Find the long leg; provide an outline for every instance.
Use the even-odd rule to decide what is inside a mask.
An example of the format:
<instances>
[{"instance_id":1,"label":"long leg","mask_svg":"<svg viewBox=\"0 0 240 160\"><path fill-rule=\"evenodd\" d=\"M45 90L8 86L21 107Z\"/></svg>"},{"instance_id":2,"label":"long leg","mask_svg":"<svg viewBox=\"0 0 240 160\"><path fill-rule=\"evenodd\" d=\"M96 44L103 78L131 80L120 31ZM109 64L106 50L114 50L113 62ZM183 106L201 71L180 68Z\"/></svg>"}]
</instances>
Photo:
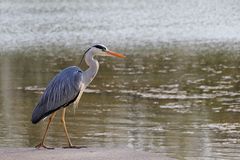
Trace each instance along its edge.
<instances>
[{"instance_id":1,"label":"long leg","mask_svg":"<svg viewBox=\"0 0 240 160\"><path fill-rule=\"evenodd\" d=\"M67 128L66 127L65 116L66 108L64 108L62 114L61 122L63 123L65 134L67 138L68 142L69 147L68 145L68 147L63 147L66 148L77 148L75 149L83 148L87 148L84 146L76 146L72 145L70 138L68 134Z\"/></svg>"},{"instance_id":2,"label":"long leg","mask_svg":"<svg viewBox=\"0 0 240 160\"><path fill-rule=\"evenodd\" d=\"M44 143L46 136L48 130L51 122L54 117L56 114L56 112L52 113L52 114L49 118L49 119L45 132L42 140L41 143L36 146L37 149L38 147L38 149L42 147L48 149L55 149L50 147L49 147L44 144Z\"/></svg>"},{"instance_id":3,"label":"long leg","mask_svg":"<svg viewBox=\"0 0 240 160\"><path fill-rule=\"evenodd\" d=\"M63 123L65 134L67 138L69 146L70 147L72 147L73 146L69 137L68 132L66 127L65 116L66 108L64 108L62 113L61 122Z\"/></svg>"}]
</instances>

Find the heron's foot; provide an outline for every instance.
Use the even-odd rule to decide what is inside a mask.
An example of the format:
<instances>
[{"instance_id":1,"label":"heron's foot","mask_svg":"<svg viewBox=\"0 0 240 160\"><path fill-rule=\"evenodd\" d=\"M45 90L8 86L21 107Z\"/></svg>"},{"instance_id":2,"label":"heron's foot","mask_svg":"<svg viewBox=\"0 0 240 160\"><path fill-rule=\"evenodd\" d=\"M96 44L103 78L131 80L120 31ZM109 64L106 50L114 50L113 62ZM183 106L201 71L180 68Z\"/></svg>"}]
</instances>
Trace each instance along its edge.
<instances>
[{"instance_id":1,"label":"heron's foot","mask_svg":"<svg viewBox=\"0 0 240 160\"><path fill-rule=\"evenodd\" d=\"M41 147L47 149L55 149L53 147L49 147L44 144L45 143L41 143L37 145L36 144L35 148L40 149Z\"/></svg>"},{"instance_id":2,"label":"heron's foot","mask_svg":"<svg viewBox=\"0 0 240 160\"><path fill-rule=\"evenodd\" d=\"M62 147L65 149L75 149L88 148L85 146L80 146L70 145L66 147Z\"/></svg>"}]
</instances>

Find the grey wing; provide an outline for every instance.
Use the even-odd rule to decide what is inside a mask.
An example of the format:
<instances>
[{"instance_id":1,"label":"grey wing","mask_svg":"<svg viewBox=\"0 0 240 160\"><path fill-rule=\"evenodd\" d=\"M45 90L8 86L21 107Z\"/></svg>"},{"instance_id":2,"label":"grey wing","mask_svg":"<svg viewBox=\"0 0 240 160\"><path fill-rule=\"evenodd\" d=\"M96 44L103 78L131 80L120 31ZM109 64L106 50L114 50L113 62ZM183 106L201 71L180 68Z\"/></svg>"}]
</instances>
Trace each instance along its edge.
<instances>
[{"instance_id":1,"label":"grey wing","mask_svg":"<svg viewBox=\"0 0 240 160\"><path fill-rule=\"evenodd\" d=\"M38 104L33 111L32 116L32 123L36 123L38 122L60 108L68 106L71 103L75 101L75 100L78 96L80 92L82 83L82 71L77 67L68 67L55 76L51 82L49 83L40 100Z\"/></svg>"}]
</instances>

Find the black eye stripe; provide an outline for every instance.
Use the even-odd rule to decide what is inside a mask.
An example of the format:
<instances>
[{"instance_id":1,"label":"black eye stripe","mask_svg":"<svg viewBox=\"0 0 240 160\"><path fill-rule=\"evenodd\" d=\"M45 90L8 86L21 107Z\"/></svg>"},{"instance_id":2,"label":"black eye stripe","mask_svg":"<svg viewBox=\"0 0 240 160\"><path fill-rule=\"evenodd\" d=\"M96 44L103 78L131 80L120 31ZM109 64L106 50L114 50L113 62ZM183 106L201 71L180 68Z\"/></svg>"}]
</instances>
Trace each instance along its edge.
<instances>
[{"instance_id":1,"label":"black eye stripe","mask_svg":"<svg viewBox=\"0 0 240 160\"><path fill-rule=\"evenodd\" d=\"M108 50L105 48L107 47L105 47L101 45L94 45L93 47L100 49L104 51Z\"/></svg>"}]
</instances>

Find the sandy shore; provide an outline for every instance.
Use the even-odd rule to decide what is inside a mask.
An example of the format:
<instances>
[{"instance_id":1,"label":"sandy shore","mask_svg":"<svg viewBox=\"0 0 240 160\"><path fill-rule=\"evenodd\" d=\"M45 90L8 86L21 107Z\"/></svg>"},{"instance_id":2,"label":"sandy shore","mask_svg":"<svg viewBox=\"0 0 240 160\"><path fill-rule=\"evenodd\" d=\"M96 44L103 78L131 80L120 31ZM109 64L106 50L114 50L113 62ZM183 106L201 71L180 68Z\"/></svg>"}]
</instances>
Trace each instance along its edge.
<instances>
[{"instance_id":1,"label":"sandy shore","mask_svg":"<svg viewBox=\"0 0 240 160\"><path fill-rule=\"evenodd\" d=\"M126 148L94 148L72 149L65 149L59 148L52 150L29 148L0 148L0 160L38 160L48 159L55 160L128 160L126 159L133 160L172 160L172 158L167 157L161 154L155 153L151 153L140 151L136 151L132 149Z\"/></svg>"}]
</instances>

